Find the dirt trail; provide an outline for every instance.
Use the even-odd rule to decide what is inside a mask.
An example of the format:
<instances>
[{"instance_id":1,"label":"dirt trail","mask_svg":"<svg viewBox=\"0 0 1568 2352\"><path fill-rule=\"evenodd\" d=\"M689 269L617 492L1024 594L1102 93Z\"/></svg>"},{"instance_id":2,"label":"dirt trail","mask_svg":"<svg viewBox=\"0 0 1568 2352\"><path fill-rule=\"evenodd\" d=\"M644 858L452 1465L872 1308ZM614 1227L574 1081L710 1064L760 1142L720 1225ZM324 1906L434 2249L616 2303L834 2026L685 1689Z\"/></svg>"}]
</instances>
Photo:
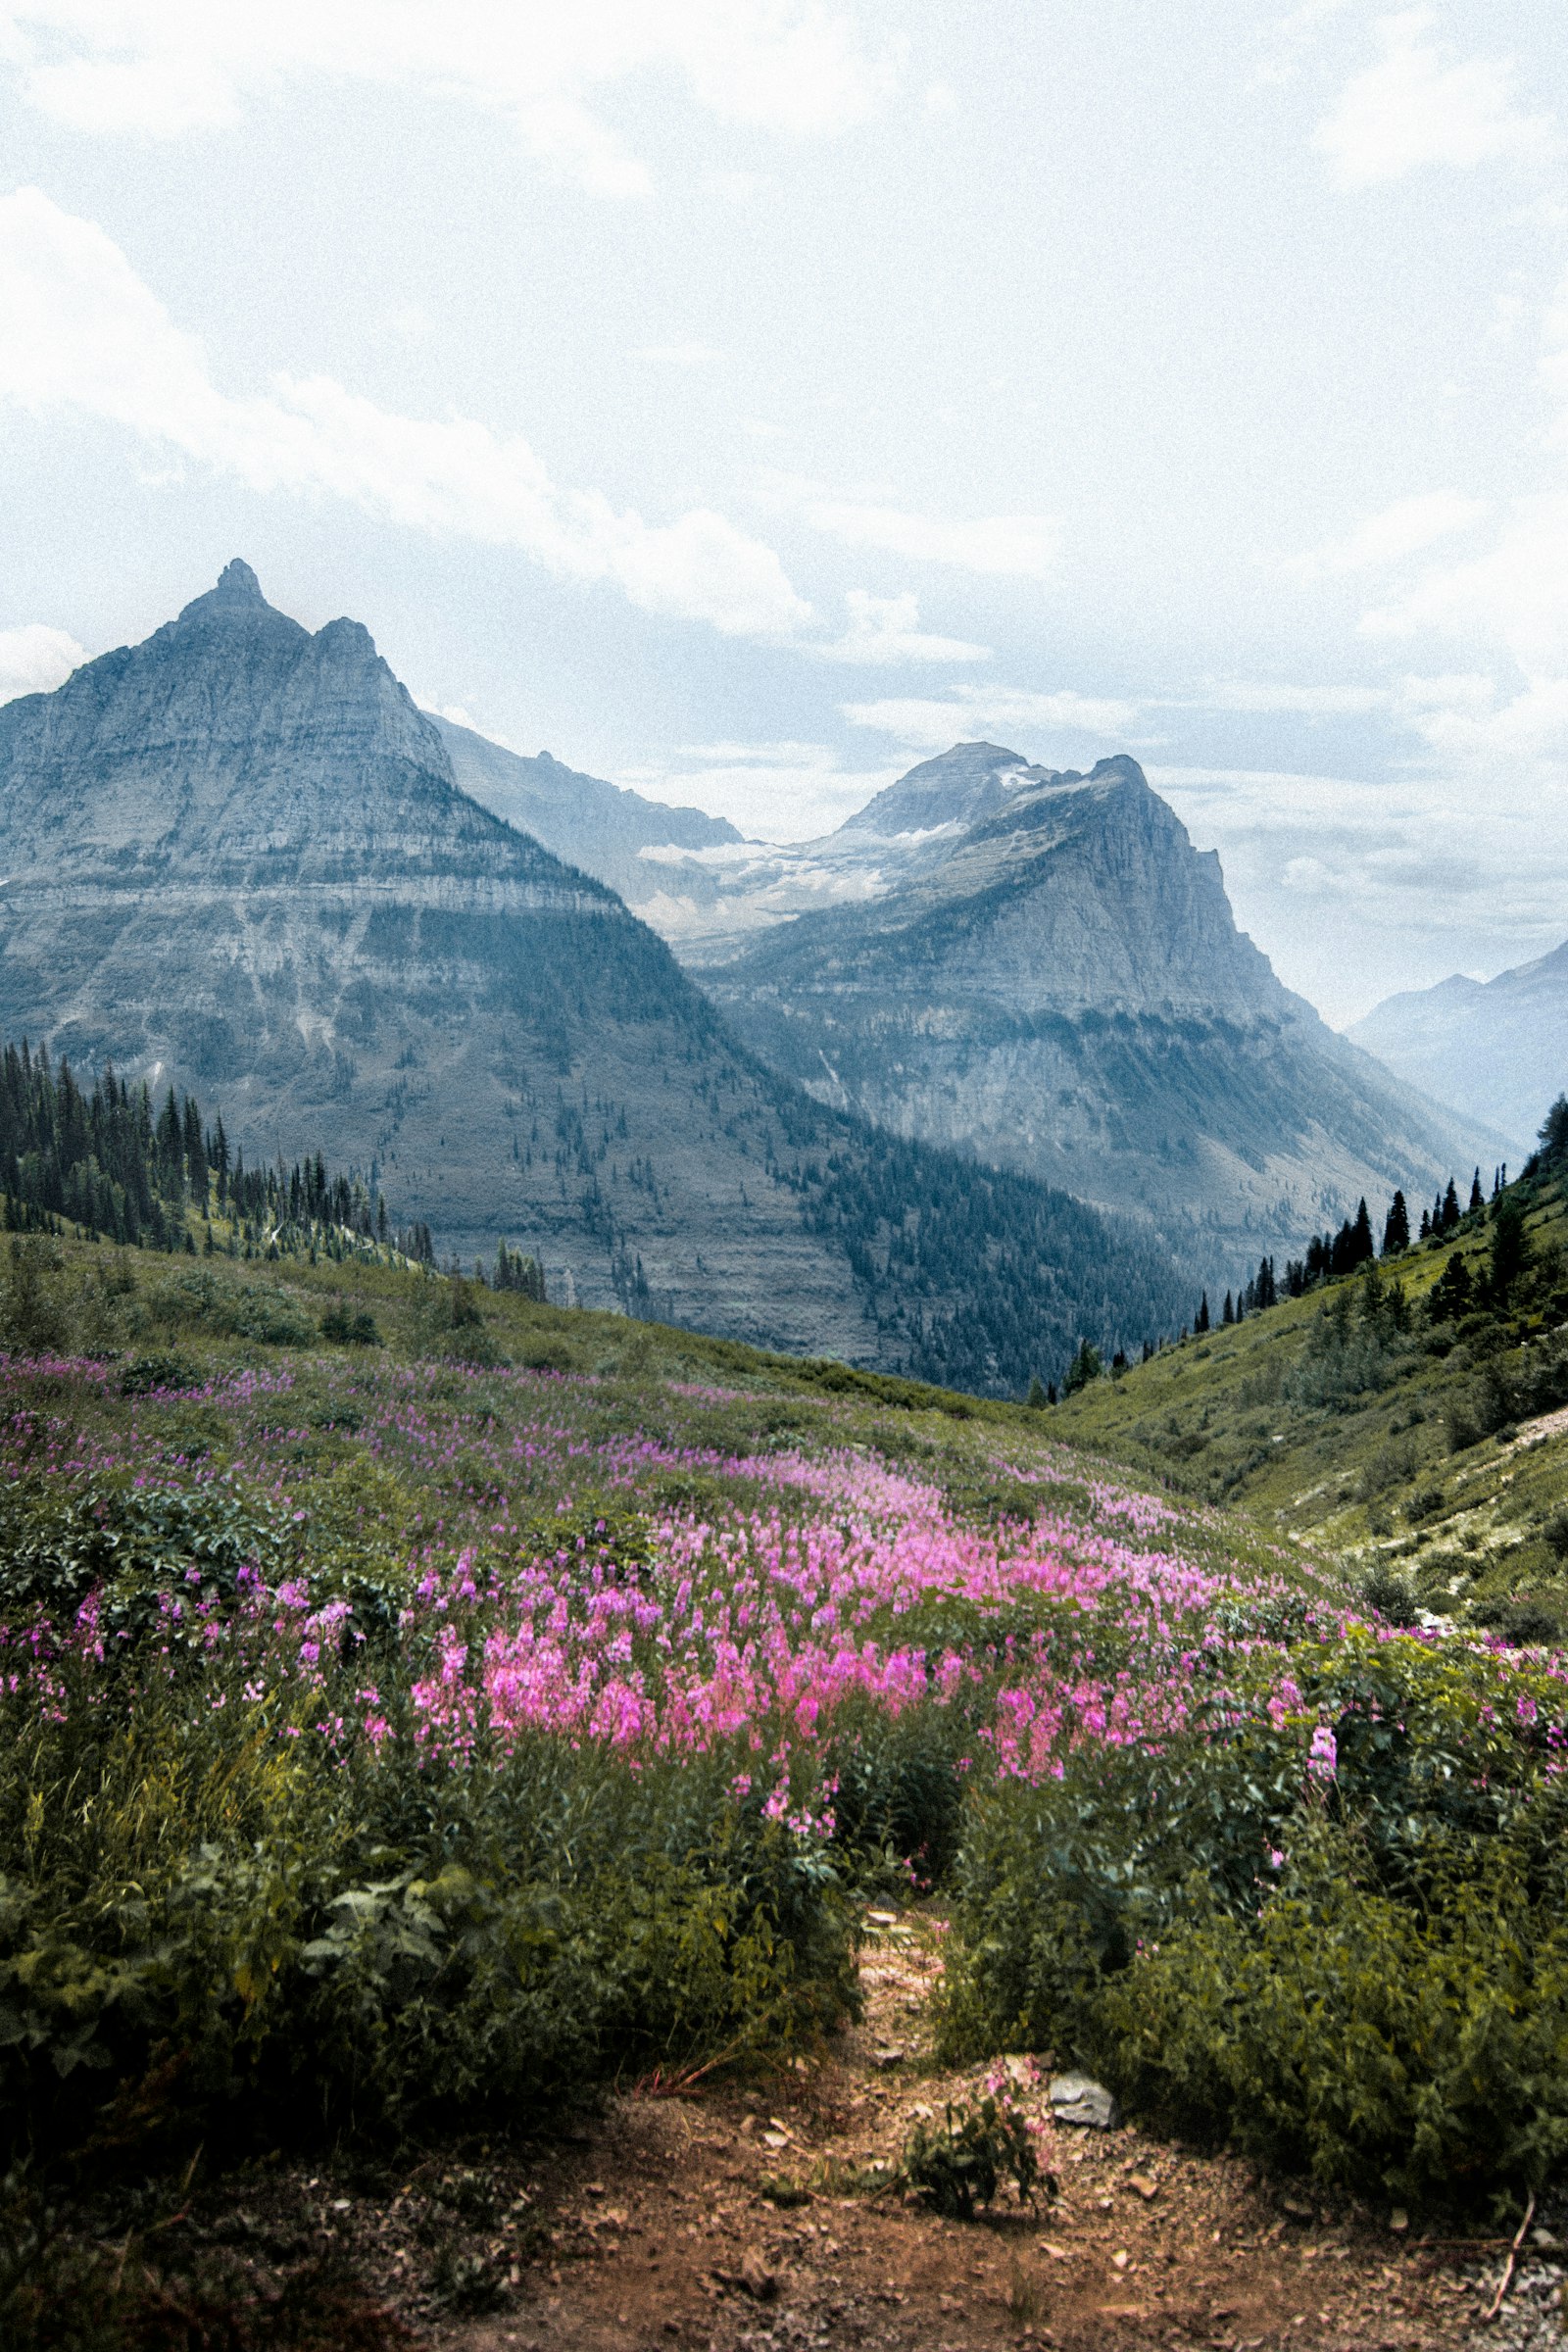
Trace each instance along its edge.
<instances>
[{"instance_id":1,"label":"dirt trail","mask_svg":"<svg viewBox=\"0 0 1568 2352\"><path fill-rule=\"evenodd\" d=\"M534 2200L525 2210L541 2257L519 2266L511 2309L466 2325L409 2313L454 2352L765 2352L805 2346L858 2346L874 2352L971 2352L1028 2344L1071 2352L1141 2343L1243 2352L1283 2345L1373 2352L1524 2341L1519 2325L1482 2323L1503 2257L1416 2244L1381 2224L1266 2189L1238 2162L1194 2157L1131 2131L1055 2130L1054 2154L1061 2194L1033 2212L1010 2201L986 2221L943 2221L889 2195L836 2194L833 2170L896 2158L916 2112L973 2092L979 2074L936 2073L929 2057L928 1994L940 1965L931 1926L914 1916L872 1933L863 1962L867 2016L831 2060L792 2073L762 2097L720 2086L689 2098L640 2096L617 2101L586 2141L533 2167ZM781 2208L765 2191L814 2181L805 2201Z\"/></svg>"},{"instance_id":2,"label":"dirt trail","mask_svg":"<svg viewBox=\"0 0 1568 2352\"><path fill-rule=\"evenodd\" d=\"M773 2077L761 2091L714 2081L681 2096L643 2091L612 2101L565 2141L504 2151L473 2142L395 2173L369 2153L310 2176L283 2165L221 2183L189 2217L203 2243L227 2245L258 2281L318 2263L404 2322L416 2344L444 2352L993 2352L1005 2347L1093 2352L1111 2346L1212 2352L1544 2352L1562 2345L1562 2268L1554 2248L1528 2247L1500 2320L1486 2321L1505 2250L1416 2241L1383 2216L1333 2209L1298 2189L1271 2188L1238 2161L1196 2156L1128 2129L1102 2132L1058 2126L1042 2146L1061 2190L1032 2210L1009 2196L976 2222L949 2222L864 2183L871 2165L895 2166L914 2120L978 2091L983 2072L940 2072L931 2057L930 1995L941 1967L939 1928L913 1913L874 1915L861 1963L867 2014L828 2057ZM1045 2088L1015 2060L1020 2104L1046 2114Z\"/></svg>"}]
</instances>

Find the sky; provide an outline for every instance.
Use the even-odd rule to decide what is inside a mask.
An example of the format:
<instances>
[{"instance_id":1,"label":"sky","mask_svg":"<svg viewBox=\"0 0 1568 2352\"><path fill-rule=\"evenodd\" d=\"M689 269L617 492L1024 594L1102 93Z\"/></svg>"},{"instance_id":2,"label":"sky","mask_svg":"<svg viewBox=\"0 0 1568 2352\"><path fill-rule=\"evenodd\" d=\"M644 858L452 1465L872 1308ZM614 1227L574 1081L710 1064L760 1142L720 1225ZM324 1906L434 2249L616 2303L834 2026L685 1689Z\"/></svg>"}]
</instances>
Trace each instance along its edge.
<instances>
[{"instance_id":1,"label":"sky","mask_svg":"<svg viewBox=\"0 0 1568 2352\"><path fill-rule=\"evenodd\" d=\"M1560 0L1447 0L1413 8L1252 0L988 0L984 9L801 0L0 0L0 697L54 687L79 660L146 635L242 554L273 602L310 624L359 617L416 697L517 748L728 815L758 838L805 838L831 827L919 757L982 735L1056 768L1130 751L1224 868L1238 915L1286 978L1338 1022L1458 969L1488 977L1568 938L1568 24Z\"/></svg>"}]
</instances>

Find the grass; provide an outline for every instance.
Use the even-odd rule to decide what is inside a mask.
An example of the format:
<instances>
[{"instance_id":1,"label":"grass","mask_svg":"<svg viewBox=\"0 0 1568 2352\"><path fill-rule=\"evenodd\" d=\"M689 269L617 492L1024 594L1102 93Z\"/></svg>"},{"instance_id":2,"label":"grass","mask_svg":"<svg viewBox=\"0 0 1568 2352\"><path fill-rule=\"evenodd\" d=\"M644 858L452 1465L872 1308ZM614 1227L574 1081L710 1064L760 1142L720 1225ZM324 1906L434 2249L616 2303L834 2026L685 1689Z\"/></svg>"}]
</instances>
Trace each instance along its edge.
<instances>
[{"instance_id":1,"label":"grass","mask_svg":"<svg viewBox=\"0 0 1568 2352\"><path fill-rule=\"evenodd\" d=\"M1501 1328L1486 1314L1428 1328L1424 1305L1453 1253L1479 1277L1490 1255L1492 1229L1487 1213L1470 1216L1439 1246L1418 1247L1381 1271L1401 1286L1412 1311L1410 1335L1387 1350L1366 1389L1326 1398L1303 1374L1326 1309L1358 1297L1356 1275L1163 1351L1119 1376L1097 1381L1044 1416L1054 1436L1155 1478L1171 1492L1236 1507L1289 1539L1328 1549L1369 1573L1382 1570L1384 1595L1396 1606L1398 1579L1412 1604L1513 1630L1521 1596L1535 1608L1535 1635L1568 1632L1568 1561L1549 1541L1553 1515L1568 1494L1568 1426L1544 1432L1507 1422L1489 1435L1464 1421L1470 1397L1494 1365L1506 1375L1521 1366L1526 1347L1560 1346L1568 1330L1568 1210L1561 1185L1534 1187L1526 1228L1538 1280L1528 1310Z\"/></svg>"}]
</instances>

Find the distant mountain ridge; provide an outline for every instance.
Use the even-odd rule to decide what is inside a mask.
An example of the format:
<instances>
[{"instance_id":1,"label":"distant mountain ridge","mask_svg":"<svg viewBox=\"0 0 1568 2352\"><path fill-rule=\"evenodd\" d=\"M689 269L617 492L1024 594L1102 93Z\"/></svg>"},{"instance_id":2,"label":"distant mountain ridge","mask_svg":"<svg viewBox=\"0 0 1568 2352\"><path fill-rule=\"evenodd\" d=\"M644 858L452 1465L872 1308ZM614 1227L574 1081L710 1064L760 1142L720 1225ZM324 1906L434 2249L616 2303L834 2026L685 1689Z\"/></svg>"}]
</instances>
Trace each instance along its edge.
<instances>
[{"instance_id":1,"label":"distant mountain ridge","mask_svg":"<svg viewBox=\"0 0 1568 2352\"><path fill-rule=\"evenodd\" d=\"M743 838L731 823L693 808L669 807L563 764L546 750L529 758L495 744L471 728L431 712L430 717L448 753L456 782L470 797L568 863L578 864L630 902L644 895L650 870L640 858L644 849L665 847L694 851L740 843Z\"/></svg>"},{"instance_id":2,"label":"distant mountain ridge","mask_svg":"<svg viewBox=\"0 0 1568 2352\"><path fill-rule=\"evenodd\" d=\"M1060 1195L877 1132L819 1103L755 1061L651 931L601 881L570 867L459 790L443 733L417 710L358 623L341 619L313 634L268 605L250 567L239 562L148 641L85 664L61 688L0 709L0 1034L44 1041L74 1063L198 1088L252 1161L318 1144L466 1257L507 1239L536 1250L585 1304L620 1304L721 1333L967 1386L1014 1388L1062 1366L1082 1332L1114 1345L1171 1327L1191 1305L1168 1259ZM591 801L584 822L641 824L638 808Z\"/></svg>"},{"instance_id":3,"label":"distant mountain ridge","mask_svg":"<svg viewBox=\"0 0 1568 2352\"><path fill-rule=\"evenodd\" d=\"M690 858L665 845L627 887L763 1060L825 1102L858 1111L903 1134L964 1149L1124 1214L1146 1216L1193 1267L1228 1282L1265 1252L1299 1250L1304 1235L1399 1186L1424 1195L1506 1148L1494 1128L1426 1098L1329 1029L1236 925L1215 853L1200 853L1131 758L1104 759L1088 774L1040 767L1006 747L977 741L919 763L828 836L800 845L716 844Z\"/></svg>"},{"instance_id":4,"label":"distant mountain ridge","mask_svg":"<svg viewBox=\"0 0 1568 2352\"><path fill-rule=\"evenodd\" d=\"M1517 1157L1532 1144L1548 1106L1568 1086L1568 943L1485 983L1457 974L1427 990L1397 994L1384 1001L1347 1033L1408 1081L1471 1116L1488 1121L1511 1140Z\"/></svg>"}]
</instances>

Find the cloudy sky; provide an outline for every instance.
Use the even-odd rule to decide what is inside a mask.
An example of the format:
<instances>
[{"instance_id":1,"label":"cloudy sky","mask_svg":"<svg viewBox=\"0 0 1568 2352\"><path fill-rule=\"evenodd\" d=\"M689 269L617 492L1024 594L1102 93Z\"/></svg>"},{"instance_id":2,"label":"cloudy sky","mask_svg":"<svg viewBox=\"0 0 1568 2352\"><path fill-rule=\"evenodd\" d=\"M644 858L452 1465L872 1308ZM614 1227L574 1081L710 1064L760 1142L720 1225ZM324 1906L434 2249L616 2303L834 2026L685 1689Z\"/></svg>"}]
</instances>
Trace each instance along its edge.
<instances>
[{"instance_id":1,"label":"cloudy sky","mask_svg":"<svg viewBox=\"0 0 1568 2352\"><path fill-rule=\"evenodd\" d=\"M1518 962L1568 937L1568 29L1560 0L1452 0L1392 11L1353 0L1173 8L1168 0L0 0L0 696L56 684L74 661L145 634L243 553L274 601L309 622L359 616L417 696L500 737L786 839L823 830L918 756L981 734L1058 767L1131 749L1225 868L1241 917L1290 981L1345 1020L1392 989Z\"/></svg>"}]
</instances>

